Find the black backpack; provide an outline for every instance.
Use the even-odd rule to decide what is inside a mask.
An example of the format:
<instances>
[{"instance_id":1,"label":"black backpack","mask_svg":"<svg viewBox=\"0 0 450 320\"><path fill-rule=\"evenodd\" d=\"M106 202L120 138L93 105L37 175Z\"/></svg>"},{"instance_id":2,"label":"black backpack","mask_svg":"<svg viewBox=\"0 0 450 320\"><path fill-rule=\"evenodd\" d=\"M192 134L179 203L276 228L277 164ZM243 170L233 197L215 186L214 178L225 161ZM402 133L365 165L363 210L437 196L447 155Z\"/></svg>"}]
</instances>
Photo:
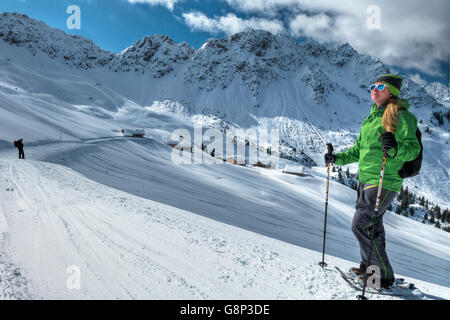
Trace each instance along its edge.
<instances>
[{"instance_id":1,"label":"black backpack","mask_svg":"<svg viewBox=\"0 0 450 320\"><path fill-rule=\"evenodd\" d=\"M405 162L403 166L399 171L398 173L401 178L408 178L413 177L419 174L421 168L423 151L423 146L421 140L422 135L420 130L417 127L416 135L419 142L420 146L421 149L419 154L414 160L407 162Z\"/></svg>"},{"instance_id":2,"label":"black backpack","mask_svg":"<svg viewBox=\"0 0 450 320\"><path fill-rule=\"evenodd\" d=\"M18 145L18 141L14 141L14 147L16 147L17 149Z\"/></svg>"}]
</instances>

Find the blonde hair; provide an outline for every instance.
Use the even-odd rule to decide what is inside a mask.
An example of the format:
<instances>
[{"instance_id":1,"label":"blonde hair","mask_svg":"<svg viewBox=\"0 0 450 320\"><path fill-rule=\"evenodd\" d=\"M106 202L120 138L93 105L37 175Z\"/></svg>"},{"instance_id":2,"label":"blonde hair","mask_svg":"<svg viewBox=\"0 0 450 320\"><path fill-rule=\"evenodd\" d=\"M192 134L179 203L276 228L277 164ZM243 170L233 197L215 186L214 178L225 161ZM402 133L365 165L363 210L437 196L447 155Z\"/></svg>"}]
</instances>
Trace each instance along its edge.
<instances>
[{"instance_id":1,"label":"blonde hair","mask_svg":"<svg viewBox=\"0 0 450 320\"><path fill-rule=\"evenodd\" d=\"M404 109L404 103L399 98L395 96L391 96L387 101L387 106L382 118L382 122L383 126L387 132L395 133L396 127L398 123L399 119L399 112L403 107Z\"/></svg>"}]
</instances>

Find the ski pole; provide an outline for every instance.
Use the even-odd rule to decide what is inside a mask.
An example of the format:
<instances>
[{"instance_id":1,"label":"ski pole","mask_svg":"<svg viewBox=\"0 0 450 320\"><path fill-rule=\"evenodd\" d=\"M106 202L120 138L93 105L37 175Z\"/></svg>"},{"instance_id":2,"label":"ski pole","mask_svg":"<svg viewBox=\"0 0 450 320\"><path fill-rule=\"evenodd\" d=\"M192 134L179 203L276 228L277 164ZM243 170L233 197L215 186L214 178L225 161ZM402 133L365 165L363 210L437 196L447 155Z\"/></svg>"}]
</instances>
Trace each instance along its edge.
<instances>
[{"instance_id":1,"label":"ski pole","mask_svg":"<svg viewBox=\"0 0 450 320\"><path fill-rule=\"evenodd\" d=\"M324 262L325 252L326 233L327 219L328 198L329 191L329 187L330 167L330 162L328 162L327 167L327 172L326 189L325 208L324 227L323 244L322 261L318 264L323 268L327 266L328 265ZM333 153L333 147L331 143L327 143L328 153Z\"/></svg>"},{"instance_id":2,"label":"ski pole","mask_svg":"<svg viewBox=\"0 0 450 320\"><path fill-rule=\"evenodd\" d=\"M386 151L384 151L383 156L383 161L381 170L379 183L377 195L376 204L374 214L374 223L376 223L376 219L378 214L382 190L382 186L387 155ZM362 295L358 295L357 298L360 300L368 300L365 296L365 292L367 285L368 275L366 271L364 278L364 283L363 288ZM368 264L370 264L371 256L372 252L373 244L374 231L372 229L372 232L370 242L370 247L369 251Z\"/></svg>"}]
</instances>

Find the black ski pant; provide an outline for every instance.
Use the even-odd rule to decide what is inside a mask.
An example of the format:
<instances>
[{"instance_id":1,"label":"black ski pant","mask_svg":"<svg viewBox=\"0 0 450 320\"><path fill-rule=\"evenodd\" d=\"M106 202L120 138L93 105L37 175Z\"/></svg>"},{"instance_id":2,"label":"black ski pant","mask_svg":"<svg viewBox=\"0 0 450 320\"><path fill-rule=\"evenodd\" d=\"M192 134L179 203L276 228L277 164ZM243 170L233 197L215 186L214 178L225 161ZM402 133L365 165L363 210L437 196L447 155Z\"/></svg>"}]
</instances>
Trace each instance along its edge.
<instances>
[{"instance_id":1,"label":"black ski pant","mask_svg":"<svg viewBox=\"0 0 450 320\"><path fill-rule=\"evenodd\" d=\"M24 150L23 149L19 149L19 159L25 159Z\"/></svg>"},{"instance_id":2,"label":"black ski pant","mask_svg":"<svg viewBox=\"0 0 450 320\"><path fill-rule=\"evenodd\" d=\"M365 184L359 181L357 190L356 211L352 223L352 230L359 243L362 262L365 266L377 265L380 269L381 273L381 279L391 280L394 279L394 273L387 257L385 239L385 233L383 223L383 216L387 208L398 193L383 188L381 194L379 211L375 218L375 208L378 189L378 185ZM373 232L372 250L370 255L370 241Z\"/></svg>"}]
</instances>

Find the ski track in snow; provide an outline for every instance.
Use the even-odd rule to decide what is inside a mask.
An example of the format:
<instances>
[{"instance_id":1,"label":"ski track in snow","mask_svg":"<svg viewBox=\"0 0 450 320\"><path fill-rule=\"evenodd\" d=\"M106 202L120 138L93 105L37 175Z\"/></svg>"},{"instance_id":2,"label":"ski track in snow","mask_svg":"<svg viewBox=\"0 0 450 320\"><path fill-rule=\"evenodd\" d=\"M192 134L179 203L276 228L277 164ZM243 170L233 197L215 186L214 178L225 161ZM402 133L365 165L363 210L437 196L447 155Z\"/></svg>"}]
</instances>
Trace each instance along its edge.
<instances>
[{"instance_id":1,"label":"ski track in snow","mask_svg":"<svg viewBox=\"0 0 450 320\"><path fill-rule=\"evenodd\" d=\"M11 262L13 260L11 252L8 252L9 244L8 233L4 233L0 234L0 300L17 300L30 299L34 297L30 287L29 281L24 276L18 266Z\"/></svg>"},{"instance_id":2,"label":"ski track in snow","mask_svg":"<svg viewBox=\"0 0 450 320\"><path fill-rule=\"evenodd\" d=\"M292 245L199 216L176 208L140 198L105 186L92 181L64 166L31 160L20 161L0 158L2 207L7 233L10 237L0 248L14 252L13 262L8 262L9 286L0 285L3 297L15 299L31 298L108 299L297 299L354 299L356 295L334 272L319 269L316 262L321 259L321 253ZM67 267L77 265L81 271L81 290L70 290L66 288ZM350 266L348 262L328 255L327 262L344 268ZM446 291L424 282L423 286L439 296ZM5 266L0 257L0 271ZM372 296L377 299L388 297Z\"/></svg>"}]
</instances>

